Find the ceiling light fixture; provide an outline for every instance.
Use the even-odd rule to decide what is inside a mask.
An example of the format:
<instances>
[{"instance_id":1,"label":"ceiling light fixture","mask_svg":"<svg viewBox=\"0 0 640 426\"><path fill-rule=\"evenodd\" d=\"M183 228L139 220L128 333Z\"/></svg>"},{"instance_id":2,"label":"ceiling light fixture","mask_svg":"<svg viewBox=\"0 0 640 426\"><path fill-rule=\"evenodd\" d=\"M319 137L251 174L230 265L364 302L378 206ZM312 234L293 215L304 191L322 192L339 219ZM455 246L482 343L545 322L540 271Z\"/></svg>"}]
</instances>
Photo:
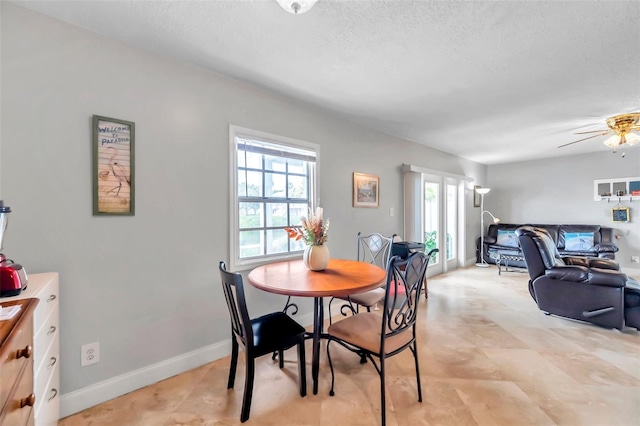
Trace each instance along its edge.
<instances>
[{"instance_id":1,"label":"ceiling light fixture","mask_svg":"<svg viewBox=\"0 0 640 426\"><path fill-rule=\"evenodd\" d=\"M640 142L640 136L633 131L640 131L640 112L621 114L605 119L608 129L604 130L598 130L579 132L574 134L586 135L590 135L578 140L564 144L559 146L559 148L594 138L608 135L612 135L602 143L606 146L613 149L614 154L619 146L626 144L632 146Z\"/></svg>"},{"instance_id":2,"label":"ceiling light fixture","mask_svg":"<svg viewBox=\"0 0 640 426\"><path fill-rule=\"evenodd\" d=\"M630 131L638 129L638 123L640 120L640 113L631 113L629 114L623 114L612 117L606 120L607 125L611 130L615 132L615 135L605 140L603 144L613 149L614 154L618 146L626 144L631 146L634 145L640 141L640 136Z\"/></svg>"},{"instance_id":3,"label":"ceiling light fixture","mask_svg":"<svg viewBox=\"0 0 640 426\"><path fill-rule=\"evenodd\" d=\"M631 132L623 133L614 135L607 139L603 142L605 146L616 149L620 145L627 144L632 146L640 142L640 136Z\"/></svg>"},{"instance_id":4,"label":"ceiling light fixture","mask_svg":"<svg viewBox=\"0 0 640 426\"><path fill-rule=\"evenodd\" d=\"M288 12L294 14L301 14L306 12L311 9L317 0L276 0L283 9Z\"/></svg>"}]
</instances>

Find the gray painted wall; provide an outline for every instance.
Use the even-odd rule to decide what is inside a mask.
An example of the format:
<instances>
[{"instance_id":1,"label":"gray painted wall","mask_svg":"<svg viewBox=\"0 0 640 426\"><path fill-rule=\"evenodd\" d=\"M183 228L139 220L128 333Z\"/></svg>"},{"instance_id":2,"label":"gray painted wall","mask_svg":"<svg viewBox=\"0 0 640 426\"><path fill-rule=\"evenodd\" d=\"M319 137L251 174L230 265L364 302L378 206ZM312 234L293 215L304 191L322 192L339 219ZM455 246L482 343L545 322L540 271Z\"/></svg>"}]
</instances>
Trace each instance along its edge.
<instances>
[{"instance_id":1,"label":"gray painted wall","mask_svg":"<svg viewBox=\"0 0 640 426\"><path fill-rule=\"evenodd\" d=\"M401 164L409 163L471 177L484 184L485 166L354 125L338 117L216 74L133 48L2 1L2 164L3 197L13 209L4 250L31 272L59 271L61 290L61 389L64 394L230 338L227 313L219 287L217 261L228 260L229 186L229 123L320 144L320 199L331 224L329 245L333 257L354 258L356 232L401 233L403 212ZM136 122L136 213L134 217L93 217L90 138L93 113ZM351 208L351 174L355 171L381 176L380 209L357 209ZM249 289L249 305L254 315L282 307L283 299ZM100 363L90 367L80 368L80 345L100 341ZM479 228L476 208L468 207L469 230ZM468 237L467 259L473 258L473 240L479 236L473 231ZM300 301L303 312L311 307L309 301ZM472 207L471 190L466 196Z\"/></svg>"},{"instance_id":2,"label":"gray painted wall","mask_svg":"<svg viewBox=\"0 0 640 426\"><path fill-rule=\"evenodd\" d=\"M485 199L485 207L505 222L516 223L596 224L616 228L620 237L617 241L620 250L616 256L622 267L638 269L640 265L631 263L631 255L640 256L640 202L623 202L626 206L631 208L631 219L629 223L611 222L611 208L618 202L594 201L593 180L640 176L640 146L621 150L616 154L609 152L592 153L573 157L564 157L491 166L488 172L488 181L492 189ZM582 143L600 143L596 141L586 141ZM623 158L621 152L626 154Z\"/></svg>"}]
</instances>

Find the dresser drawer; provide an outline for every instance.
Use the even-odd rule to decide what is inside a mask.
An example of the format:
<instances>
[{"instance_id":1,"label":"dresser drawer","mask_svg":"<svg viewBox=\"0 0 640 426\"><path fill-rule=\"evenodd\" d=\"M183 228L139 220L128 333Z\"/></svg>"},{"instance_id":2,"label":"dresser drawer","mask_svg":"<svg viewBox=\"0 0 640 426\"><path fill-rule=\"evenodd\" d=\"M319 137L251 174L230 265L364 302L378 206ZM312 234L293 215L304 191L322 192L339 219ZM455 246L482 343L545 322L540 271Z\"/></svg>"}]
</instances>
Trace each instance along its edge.
<instances>
[{"instance_id":1,"label":"dresser drawer","mask_svg":"<svg viewBox=\"0 0 640 426\"><path fill-rule=\"evenodd\" d=\"M45 361L48 363L48 355L49 349L53 342L59 341L58 332L59 334L59 313L58 309L54 309L44 321L43 325L39 330L34 337L34 358L36 373Z\"/></svg>"},{"instance_id":2,"label":"dresser drawer","mask_svg":"<svg viewBox=\"0 0 640 426\"><path fill-rule=\"evenodd\" d=\"M36 324L36 328L35 332L38 333L47 317L57 308L59 297L59 287L57 279L52 279L31 297L37 297L40 301L34 315L34 323Z\"/></svg>"},{"instance_id":3,"label":"dresser drawer","mask_svg":"<svg viewBox=\"0 0 640 426\"><path fill-rule=\"evenodd\" d=\"M59 377L60 367L57 363L53 368L49 377L49 381L46 385L42 394L38 394L36 403L35 414L35 423L39 426L56 426L60 415L59 401L60 397L59 387L60 381Z\"/></svg>"},{"instance_id":4,"label":"dresser drawer","mask_svg":"<svg viewBox=\"0 0 640 426\"><path fill-rule=\"evenodd\" d=\"M9 394L8 399L0 416L0 425L14 426L27 425L30 420L35 402L35 396L33 393L33 359L28 359L27 364L21 366L26 367L19 372L21 375L17 384L13 389L13 393Z\"/></svg>"},{"instance_id":5,"label":"dresser drawer","mask_svg":"<svg viewBox=\"0 0 640 426\"><path fill-rule=\"evenodd\" d=\"M8 397L13 385L18 379L22 373L27 362L31 368L27 373L28 377L33 374L33 343L32 339L33 319L32 315L28 315L20 320L13 329L7 339L3 344L0 353L0 392L0 410ZM33 377L30 382L33 384Z\"/></svg>"},{"instance_id":6,"label":"dresser drawer","mask_svg":"<svg viewBox=\"0 0 640 426\"><path fill-rule=\"evenodd\" d=\"M44 361L39 368L35 370L35 393L37 397L37 405L42 402L52 375L59 366L59 340L55 340L52 344L46 354Z\"/></svg>"}]
</instances>

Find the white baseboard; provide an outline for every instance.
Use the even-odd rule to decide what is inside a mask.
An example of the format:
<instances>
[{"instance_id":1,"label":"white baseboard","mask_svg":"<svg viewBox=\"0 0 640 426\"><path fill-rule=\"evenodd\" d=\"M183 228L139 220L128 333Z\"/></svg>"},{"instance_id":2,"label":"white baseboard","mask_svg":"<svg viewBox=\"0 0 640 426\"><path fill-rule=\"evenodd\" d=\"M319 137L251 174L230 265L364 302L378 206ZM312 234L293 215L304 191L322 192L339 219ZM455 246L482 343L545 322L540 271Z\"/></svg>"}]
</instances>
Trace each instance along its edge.
<instances>
[{"instance_id":1,"label":"white baseboard","mask_svg":"<svg viewBox=\"0 0 640 426\"><path fill-rule=\"evenodd\" d=\"M476 258L474 257L475 258L468 259L464 262L464 266L467 267L474 265L476 262Z\"/></svg>"},{"instance_id":2,"label":"white baseboard","mask_svg":"<svg viewBox=\"0 0 640 426\"><path fill-rule=\"evenodd\" d=\"M145 367L62 395L60 399L60 416L63 418L117 397L203 365L229 355L231 347L231 340L227 340Z\"/></svg>"},{"instance_id":3,"label":"white baseboard","mask_svg":"<svg viewBox=\"0 0 640 426\"><path fill-rule=\"evenodd\" d=\"M222 341L137 370L126 373L109 379L62 395L60 399L60 418L66 417L115 398L201 366L230 355L231 347L231 339ZM295 318L300 324L307 325L313 324L313 312Z\"/></svg>"}]
</instances>

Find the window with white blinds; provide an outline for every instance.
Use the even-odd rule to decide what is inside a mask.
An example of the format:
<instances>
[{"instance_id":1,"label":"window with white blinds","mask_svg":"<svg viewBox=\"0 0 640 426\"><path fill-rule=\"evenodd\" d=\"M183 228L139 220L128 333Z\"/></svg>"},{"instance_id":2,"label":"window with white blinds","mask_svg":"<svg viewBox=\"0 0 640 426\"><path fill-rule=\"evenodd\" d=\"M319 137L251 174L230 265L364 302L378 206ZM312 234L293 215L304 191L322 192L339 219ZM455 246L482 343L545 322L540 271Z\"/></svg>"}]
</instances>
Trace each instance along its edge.
<instances>
[{"instance_id":1,"label":"window with white blinds","mask_svg":"<svg viewBox=\"0 0 640 426\"><path fill-rule=\"evenodd\" d=\"M312 144L241 128L231 126L232 156L231 160L233 189L232 199L231 263L238 269L266 261L289 258L299 256L304 248L303 242L289 239L284 227L300 225L300 218L307 215L309 209L313 207L316 191L317 146Z\"/></svg>"}]
</instances>

